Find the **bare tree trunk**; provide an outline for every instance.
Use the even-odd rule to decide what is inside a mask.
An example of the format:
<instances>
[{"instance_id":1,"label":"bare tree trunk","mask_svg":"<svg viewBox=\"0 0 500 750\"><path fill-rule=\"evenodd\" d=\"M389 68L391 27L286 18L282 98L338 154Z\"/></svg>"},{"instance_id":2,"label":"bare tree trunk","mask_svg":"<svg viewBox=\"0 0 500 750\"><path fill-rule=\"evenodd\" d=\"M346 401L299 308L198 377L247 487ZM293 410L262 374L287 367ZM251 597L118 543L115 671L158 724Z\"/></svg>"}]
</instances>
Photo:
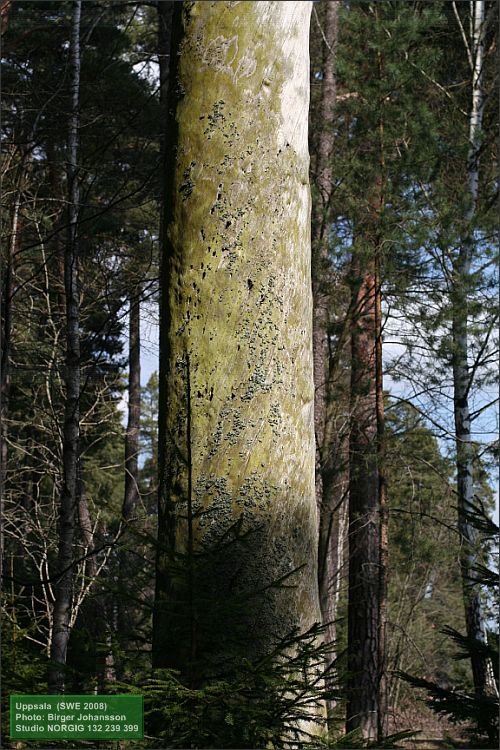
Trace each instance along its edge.
<instances>
[{"instance_id":1,"label":"bare tree trunk","mask_svg":"<svg viewBox=\"0 0 500 750\"><path fill-rule=\"evenodd\" d=\"M471 377L468 366L469 347L468 340L468 288L473 248L473 223L476 212L479 180L479 167L484 99L483 78L485 6L484 0L477 0L471 4L472 20L472 30L471 51L473 67L472 74L472 103L469 118L469 145L467 169L467 187L469 203L464 219L466 234L463 239L453 270L452 307L453 370L458 508L458 521L462 544L461 551L461 561L466 627L468 637L483 643L485 639L479 589L472 580L477 559L477 545L476 532L466 516L474 501L473 472L473 451L469 403L468 399L471 385ZM487 691L487 660L475 652L471 657L471 661L475 690L478 695Z\"/></svg>"},{"instance_id":2,"label":"bare tree trunk","mask_svg":"<svg viewBox=\"0 0 500 750\"><path fill-rule=\"evenodd\" d=\"M309 2L194 3L174 7L172 90L178 101L172 102L169 139L172 150L165 174L171 185L167 202L161 277L159 534L153 652L155 666L176 666L193 681L204 679L199 657L210 653L216 665L229 667L243 656L251 658L268 647L273 638L295 627L303 631L321 620L317 581L317 517L314 482L314 392L312 350L312 299L310 285L310 204L308 178L307 119L309 79L308 40ZM203 568L196 568L194 628L176 628L172 598L177 592L171 564L191 553L205 555ZM235 594L259 594L258 607L228 610L222 607ZM239 524L247 537L214 554L224 534L238 534ZM290 575L295 588L272 587L283 575Z\"/></svg>"},{"instance_id":3,"label":"bare tree trunk","mask_svg":"<svg viewBox=\"0 0 500 750\"><path fill-rule=\"evenodd\" d=\"M379 694L379 544L380 540L379 487L377 448L376 328L376 287L373 257L362 261L355 253L352 263L353 299L351 386L350 485L349 504L349 589L348 612L348 679L347 730L360 729L364 738L376 739L378 730Z\"/></svg>"},{"instance_id":4,"label":"bare tree trunk","mask_svg":"<svg viewBox=\"0 0 500 750\"><path fill-rule=\"evenodd\" d=\"M138 283L134 296L130 296L129 325L129 373L128 396L128 419L125 437L125 490L122 511L122 518L128 522L132 516L139 497L138 486L138 457L139 453L141 393L140 386L140 309L141 285Z\"/></svg>"},{"instance_id":5,"label":"bare tree trunk","mask_svg":"<svg viewBox=\"0 0 500 750\"><path fill-rule=\"evenodd\" d=\"M68 137L69 237L64 259L66 310L67 321L66 326L65 415L63 435L63 486L61 496L59 527L59 544L57 566L57 579L54 585L53 632L50 654L52 665L49 669L48 681L49 693L64 693L64 674L55 664L66 664L67 649L69 638L73 588L73 550L78 491L80 374L79 296L78 283L78 215L80 198L78 168L79 121L80 57L80 36L81 0L73 0L72 33L70 47L71 89L71 112Z\"/></svg>"}]
</instances>

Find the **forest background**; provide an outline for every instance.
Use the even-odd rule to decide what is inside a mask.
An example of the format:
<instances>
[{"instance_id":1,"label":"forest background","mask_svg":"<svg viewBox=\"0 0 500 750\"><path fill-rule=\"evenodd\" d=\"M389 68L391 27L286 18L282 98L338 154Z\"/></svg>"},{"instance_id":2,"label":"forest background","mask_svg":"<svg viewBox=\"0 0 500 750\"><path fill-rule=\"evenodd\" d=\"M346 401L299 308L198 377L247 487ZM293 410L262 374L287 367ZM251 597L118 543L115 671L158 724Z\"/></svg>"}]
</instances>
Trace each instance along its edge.
<instances>
[{"instance_id":1,"label":"forest background","mask_svg":"<svg viewBox=\"0 0 500 750\"><path fill-rule=\"evenodd\" d=\"M312 270L316 456L317 586L327 654L322 652L316 633L282 632L273 648L280 659L257 659L249 673L219 665L215 680L202 679L210 653L195 657L159 657L162 548L168 545L168 519L156 510L161 461L165 462L165 435L158 434L159 384L170 354L158 335L160 301L167 292L163 273L169 151L174 145L168 125L176 85L168 96L171 37L183 3L2 0L2 421L1 426L3 681L4 718L9 693L140 691L152 696L148 744L172 747L279 747L286 732L299 732L302 744L383 745L389 735L416 729L427 739L394 737L405 746L497 746L498 622L495 567L498 545L495 524L497 413L498 2L324 1L311 4L309 141L312 202ZM296 728L326 701L329 727L309 738ZM187 201L193 189L190 172L177 176L173 191ZM210 114L206 141L227 115L217 106ZM221 538L241 544L247 529L220 528ZM312 660L328 669L322 685L307 672ZM185 617L176 627L185 634L192 626L192 587ZM188 587L193 564L176 558ZM216 17L221 7L253 4L204 3ZM267 581L285 595L289 580ZM217 629L202 636L209 645L222 635ZM269 411L279 430L279 403ZM305 682L292 683L299 662ZM241 430L234 417L231 429L236 441ZM236 617L246 605L230 601ZM374 511L376 523L359 523ZM290 648L300 661L289 665Z\"/></svg>"}]
</instances>

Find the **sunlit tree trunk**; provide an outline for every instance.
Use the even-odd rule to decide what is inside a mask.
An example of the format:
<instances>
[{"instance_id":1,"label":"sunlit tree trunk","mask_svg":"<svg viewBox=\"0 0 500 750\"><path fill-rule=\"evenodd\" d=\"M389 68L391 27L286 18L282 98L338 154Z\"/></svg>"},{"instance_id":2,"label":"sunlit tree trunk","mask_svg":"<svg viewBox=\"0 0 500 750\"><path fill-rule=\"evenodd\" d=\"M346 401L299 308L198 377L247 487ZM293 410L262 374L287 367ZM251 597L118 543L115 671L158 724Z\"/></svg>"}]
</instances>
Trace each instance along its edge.
<instances>
[{"instance_id":1,"label":"sunlit tree trunk","mask_svg":"<svg viewBox=\"0 0 500 750\"><path fill-rule=\"evenodd\" d=\"M172 149L166 167L167 190L161 280L160 389L160 481L156 603L153 652L155 666L175 666L195 684L204 676L198 672L202 658L212 657L215 667L263 652L273 638L296 627L303 631L321 620L317 580L317 518L314 481L315 449L314 443L309 168L307 129L309 90L308 34L310 2L191 2L174 6L169 139ZM190 613L183 630L176 626L176 604L179 600L175 564L183 554L189 568L187 604ZM250 597L242 607L223 608L237 596ZM203 565L189 567L192 560L204 552ZM288 575L288 588L272 586Z\"/></svg>"},{"instance_id":2,"label":"sunlit tree trunk","mask_svg":"<svg viewBox=\"0 0 500 750\"><path fill-rule=\"evenodd\" d=\"M71 114L69 120L68 147L68 177L69 199L68 205L69 235L64 260L66 316L65 411L63 434L63 484L60 504L59 527L59 542L56 579L54 586L54 596L52 638L50 657L53 664L49 669L48 682L49 691L53 693L64 693L64 674L55 664L65 665L70 631L70 625L73 589L73 553L78 493L78 477L80 421L80 353L78 267L78 215L80 198L78 168L80 84L80 38L81 0L74 0L73 5L70 56Z\"/></svg>"}]
</instances>

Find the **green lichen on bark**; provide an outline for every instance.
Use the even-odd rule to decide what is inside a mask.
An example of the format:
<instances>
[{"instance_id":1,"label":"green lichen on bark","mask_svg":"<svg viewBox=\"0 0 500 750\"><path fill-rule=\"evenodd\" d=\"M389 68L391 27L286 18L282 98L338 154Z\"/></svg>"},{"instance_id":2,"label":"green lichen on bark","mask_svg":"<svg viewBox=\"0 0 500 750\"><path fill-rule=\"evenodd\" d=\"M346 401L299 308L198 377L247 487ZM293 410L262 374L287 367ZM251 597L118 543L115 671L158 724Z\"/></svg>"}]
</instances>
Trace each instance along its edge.
<instances>
[{"instance_id":1,"label":"green lichen on bark","mask_svg":"<svg viewBox=\"0 0 500 750\"><path fill-rule=\"evenodd\" d=\"M206 573L213 587L224 593L237 565L239 589L259 590L301 567L289 581L295 588L271 589L247 626L255 629L251 637L257 651L265 646L268 638L297 626L303 631L320 619L316 578L316 516L314 483L313 375L312 370L308 157L302 122L295 130L283 110L300 102L307 119L308 69L302 71L294 49L306 46L310 3L248 2L193 2L185 5L178 68L176 121L178 126L172 217L168 227L170 288L163 291L168 317L169 364L165 371L167 400L166 435L174 446L163 496L175 516L175 543L177 551L187 550L189 531L185 513L189 500L194 517L192 528L195 549L204 551L237 521L250 534L235 556L229 553ZM191 478L187 466L188 417L190 430ZM189 378L189 412L186 391Z\"/></svg>"}]
</instances>

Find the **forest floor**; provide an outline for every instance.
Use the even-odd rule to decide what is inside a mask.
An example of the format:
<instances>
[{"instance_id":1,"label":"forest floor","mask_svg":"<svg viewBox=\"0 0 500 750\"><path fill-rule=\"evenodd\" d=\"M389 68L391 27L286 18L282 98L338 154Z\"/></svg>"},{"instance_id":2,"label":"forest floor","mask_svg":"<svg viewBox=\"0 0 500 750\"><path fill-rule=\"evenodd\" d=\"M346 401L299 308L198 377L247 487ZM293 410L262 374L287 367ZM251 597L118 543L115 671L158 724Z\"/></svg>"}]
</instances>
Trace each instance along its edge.
<instances>
[{"instance_id":1,"label":"forest floor","mask_svg":"<svg viewBox=\"0 0 500 750\"><path fill-rule=\"evenodd\" d=\"M466 732L470 728L466 723L458 725L452 723L444 717L439 717L422 705L417 712L414 703L402 710L401 710L391 723L390 733L394 733L406 731L414 731L419 733L415 736L401 742L399 746L408 750L435 750L443 748L458 748L462 749L474 747Z\"/></svg>"}]
</instances>

